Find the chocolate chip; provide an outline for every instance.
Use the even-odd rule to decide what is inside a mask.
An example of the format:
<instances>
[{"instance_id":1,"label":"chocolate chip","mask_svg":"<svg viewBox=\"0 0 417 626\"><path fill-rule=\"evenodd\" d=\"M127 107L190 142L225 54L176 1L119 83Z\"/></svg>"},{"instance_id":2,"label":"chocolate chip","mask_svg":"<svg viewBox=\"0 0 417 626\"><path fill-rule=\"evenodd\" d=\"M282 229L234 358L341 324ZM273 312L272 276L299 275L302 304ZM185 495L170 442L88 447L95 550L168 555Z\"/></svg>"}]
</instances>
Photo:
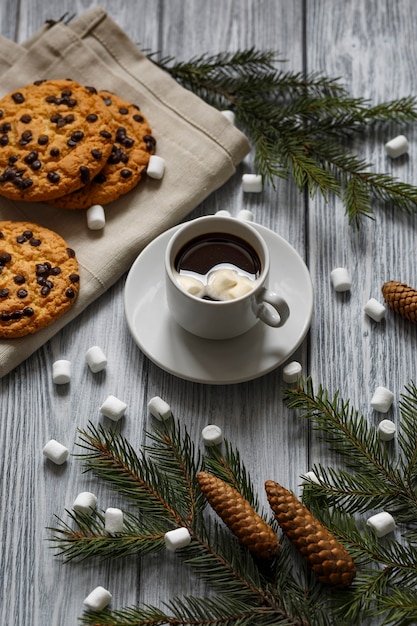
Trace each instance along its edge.
<instances>
[{"instance_id":1,"label":"chocolate chip","mask_svg":"<svg viewBox=\"0 0 417 626\"><path fill-rule=\"evenodd\" d=\"M32 118L29 114L25 114L21 116L20 121L25 124L27 124L31 122Z\"/></svg>"},{"instance_id":2,"label":"chocolate chip","mask_svg":"<svg viewBox=\"0 0 417 626\"><path fill-rule=\"evenodd\" d=\"M75 118L73 114L68 114L70 115L66 115L64 119L66 124L70 124L74 122Z\"/></svg>"},{"instance_id":3,"label":"chocolate chip","mask_svg":"<svg viewBox=\"0 0 417 626\"><path fill-rule=\"evenodd\" d=\"M131 177L132 175L132 171L128 169L122 169L120 173L120 174L123 179L127 179Z\"/></svg>"},{"instance_id":4,"label":"chocolate chip","mask_svg":"<svg viewBox=\"0 0 417 626\"><path fill-rule=\"evenodd\" d=\"M10 321L11 317L9 313L3 312L2 314L1 312L0 318L2 322L6 322Z\"/></svg>"},{"instance_id":5,"label":"chocolate chip","mask_svg":"<svg viewBox=\"0 0 417 626\"><path fill-rule=\"evenodd\" d=\"M85 86L85 87L89 92L93 94L97 94L97 89L95 87L91 86Z\"/></svg>"},{"instance_id":6,"label":"chocolate chip","mask_svg":"<svg viewBox=\"0 0 417 626\"><path fill-rule=\"evenodd\" d=\"M152 135L147 134L145 135L144 135L143 139L146 145L146 148L148 152L152 152L155 148L156 144L156 140L155 139Z\"/></svg>"},{"instance_id":7,"label":"chocolate chip","mask_svg":"<svg viewBox=\"0 0 417 626\"><path fill-rule=\"evenodd\" d=\"M19 157L17 155L13 155L9 157L8 161L9 165L13 165L17 162Z\"/></svg>"},{"instance_id":8,"label":"chocolate chip","mask_svg":"<svg viewBox=\"0 0 417 626\"><path fill-rule=\"evenodd\" d=\"M88 114L86 118L87 121L91 123L96 122L98 119L98 115L94 114Z\"/></svg>"},{"instance_id":9,"label":"chocolate chip","mask_svg":"<svg viewBox=\"0 0 417 626\"><path fill-rule=\"evenodd\" d=\"M56 148L52 148L50 151L50 155L53 157L58 157L60 153L60 150Z\"/></svg>"},{"instance_id":10,"label":"chocolate chip","mask_svg":"<svg viewBox=\"0 0 417 626\"><path fill-rule=\"evenodd\" d=\"M30 230L26 230L23 232L23 236L28 240L32 238L33 236L33 232Z\"/></svg>"},{"instance_id":11,"label":"chocolate chip","mask_svg":"<svg viewBox=\"0 0 417 626\"><path fill-rule=\"evenodd\" d=\"M62 270L60 270L62 269L58 266L51 268L50 273L51 275L55 275L55 276L60 274Z\"/></svg>"},{"instance_id":12,"label":"chocolate chip","mask_svg":"<svg viewBox=\"0 0 417 626\"><path fill-rule=\"evenodd\" d=\"M50 288L46 287L48 286L43 286L40 293L41 293L42 296L46 296L49 295L50 291Z\"/></svg>"},{"instance_id":13,"label":"chocolate chip","mask_svg":"<svg viewBox=\"0 0 417 626\"><path fill-rule=\"evenodd\" d=\"M106 182L107 178L103 173L99 172L94 178L94 182L99 183L97 184L102 184Z\"/></svg>"},{"instance_id":14,"label":"chocolate chip","mask_svg":"<svg viewBox=\"0 0 417 626\"><path fill-rule=\"evenodd\" d=\"M100 133L101 136L106 139L111 139L112 137L111 133L107 131L103 130Z\"/></svg>"},{"instance_id":15,"label":"chocolate chip","mask_svg":"<svg viewBox=\"0 0 417 626\"><path fill-rule=\"evenodd\" d=\"M9 141L9 139L8 135L2 135L0 138L0 145L3 146L4 146L8 145Z\"/></svg>"},{"instance_id":16,"label":"chocolate chip","mask_svg":"<svg viewBox=\"0 0 417 626\"><path fill-rule=\"evenodd\" d=\"M20 104L24 102L26 100L21 92L15 92L11 97L15 103Z\"/></svg>"},{"instance_id":17,"label":"chocolate chip","mask_svg":"<svg viewBox=\"0 0 417 626\"><path fill-rule=\"evenodd\" d=\"M34 247L39 247L41 244L41 240L37 238L33 238L29 240L29 244Z\"/></svg>"},{"instance_id":18,"label":"chocolate chip","mask_svg":"<svg viewBox=\"0 0 417 626\"><path fill-rule=\"evenodd\" d=\"M31 164L38 159L38 152L36 151L31 151L31 152L23 158L24 162L28 164Z\"/></svg>"},{"instance_id":19,"label":"chocolate chip","mask_svg":"<svg viewBox=\"0 0 417 626\"><path fill-rule=\"evenodd\" d=\"M102 97L103 101L106 106L110 106L112 104L112 100L108 97Z\"/></svg>"},{"instance_id":20,"label":"chocolate chip","mask_svg":"<svg viewBox=\"0 0 417 626\"><path fill-rule=\"evenodd\" d=\"M88 168L84 166L80 166L79 170L80 174L81 182L85 185L89 183L90 181L90 172Z\"/></svg>"},{"instance_id":21,"label":"chocolate chip","mask_svg":"<svg viewBox=\"0 0 417 626\"><path fill-rule=\"evenodd\" d=\"M26 281L25 276L21 274L17 274L14 278L14 282L19 285L24 284Z\"/></svg>"},{"instance_id":22,"label":"chocolate chip","mask_svg":"<svg viewBox=\"0 0 417 626\"><path fill-rule=\"evenodd\" d=\"M13 311L10 315L11 319L14 320L19 320L22 316L23 315L22 311L20 311L16 310L18 311Z\"/></svg>"},{"instance_id":23,"label":"chocolate chip","mask_svg":"<svg viewBox=\"0 0 417 626\"><path fill-rule=\"evenodd\" d=\"M19 289L17 292L17 296L22 299L28 296L28 291L24 289Z\"/></svg>"},{"instance_id":24,"label":"chocolate chip","mask_svg":"<svg viewBox=\"0 0 417 626\"><path fill-rule=\"evenodd\" d=\"M144 120L143 116L139 115L140 114L135 114L132 116L134 120L135 121L139 123L143 122Z\"/></svg>"},{"instance_id":25,"label":"chocolate chip","mask_svg":"<svg viewBox=\"0 0 417 626\"><path fill-rule=\"evenodd\" d=\"M7 289L0 289L0 298L6 298L9 294L9 290Z\"/></svg>"},{"instance_id":26,"label":"chocolate chip","mask_svg":"<svg viewBox=\"0 0 417 626\"><path fill-rule=\"evenodd\" d=\"M11 129L11 124L9 123L5 123L1 125L0 126L0 132L3 133L8 133Z\"/></svg>"},{"instance_id":27,"label":"chocolate chip","mask_svg":"<svg viewBox=\"0 0 417 626\"><path fill-rule=\"evenodd\" d=\"M5 252L5 253L0 254L0 265L3 266L7 263L11 261L11 257L12 258L10 253Z\"/></svg>"},{"instance_id":28,"label":"chocolate chip","mask_svg":"<svg viewBox=\"0 0 417 626\"><path fill-rule=\"evenodd\" d=\"M24 316L29 317L30 317L34 315L34 311L33 308L29 307L25 307L22 312Z\"/></svg>"},{"instance_id":29,"label":"chocolate chip","mask_svg":"<svg viewBox=\"0 0 417 626\"><path fill-rule=\"evenodd\" d=\"M75 297L75 293L73 289L72 288L68 288L65 293L66 296L70 299L71 299Z\"/></svg>"},{"instance_id":30,"label":"chocolate chip","mask_svg":"<svg viewBox=\"0 0 417 626\"><path fill-rule=\"evenodd\" d=\"M48 172L47 176L48 180L52 183L58 183L60 180L60 174L54 171L50 171L52 172Z\"/></svg>"},{"instance_id":31,"label":"chocolate chip","mask_svg":"<svg viewBox=\"0 0 417 626\"><path fill-rule=\"evenodd\" d=\"M67 248L67 250L68 256L74 258L75 256L75 251L71 248Z\"/></svg>"},{"instance_id":32,"label":"chocolate chip","mask_svg":"<svg viewBox=\"0 0 417 626\"><path fill-rule=\"evenodd\" d=\"M124 107L120 107L119 109L119 113L122 115L127 115L129 112L128 108Z\"/></svg>"},{"instance_id":33,"label":"chocolate chip","mask_svg":"<svg viewBox=\"0 0 417 626\"><path fill-rule=\"evenodd\" d=\"M20 145L27 145L32 139L32 132L28 130L22 133L19 142Z\"/></svg>"},{"instance_id":34,"label":"chocolate chip","mask_svg":"<svg viewBox=\"0 0 417 626\"><path fill-rule=\"evenodd\" d=\"M77 274L70 274L69 278L72 283L78 283L80 279L79 275Z\"/></svg>"},{"instance_id":35,"label":"chocolate chip","mask_svg":"<svg viewBox=\"0 0 417 626\"><path fill-rule=\"evenodd\" d=\"M49 139L50 138L46 135L40 135L37 141L39 145L45 145L48 143Z\"/></svg>"},{"instance_id":36,"label":"chocolate chip","mask_svg":"<svg viewBox=\"0 0 417 626\"><path fill-rule=\"evenodd\" d=\"M42 164L40 160L36 160L30 166L33 171L38 171L42 166Z\"/></svg>"},{"instance_id":37,"label":"chocolate chip","mask_svg":"<svg viewBox=\"0 0 417 626\"><path fill-rule=\"evenodd\" d=\"M93 149L92 151L91 149L91 154L95 160L101 160L103 155L102 156L102 151L101 151L97 149Z\"/></svg>"},{"instance_id":38,"label":"chocolate chip","mask_svg":"<svg viewBox=\"0 0 417 626\"><path fill-rule=\"evenodd\" d=\"M84 137L84 133L80 130L76 130L78 131L74 131L71 135L71 140L76 143L80 142Z\"/></svg>"}]
</instances>

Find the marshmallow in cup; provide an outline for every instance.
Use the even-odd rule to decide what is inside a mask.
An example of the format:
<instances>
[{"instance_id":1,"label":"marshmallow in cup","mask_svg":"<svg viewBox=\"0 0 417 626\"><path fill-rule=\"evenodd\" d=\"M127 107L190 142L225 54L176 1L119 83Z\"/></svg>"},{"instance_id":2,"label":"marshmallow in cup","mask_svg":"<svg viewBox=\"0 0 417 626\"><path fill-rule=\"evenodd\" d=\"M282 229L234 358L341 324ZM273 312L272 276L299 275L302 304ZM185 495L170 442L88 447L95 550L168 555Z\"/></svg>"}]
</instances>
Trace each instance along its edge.
<instances>
[{"instance_id":1,"label":"marshmallow in cup","mask_svg":"<svg viewBox=\"0 0 417 626\"><path fill-rule=\"evenodd\" d=\"M263 238L252 225L236 218L212 215L195 219L185 223L177 229L169 241L165 253L165 271L166 293L168 308L175 321L184 329L197 336L209 339L228 339L244 334L260 321L272 327L280 327L287 321L290 311L287 303L281 295L268 289L270 257L268 248ZM238 248L243 243L243 248L253 254L259 265L256 277L241 274L241 268L230 267L230 262L224 257L225 262L209 268L210 263L206 261L208 252L200 249L198 253L203 255L208 269L203 274L187 271L183 276L178 265L178 260L187 248L199 242L204 243L214 235L224 242L225 248L230 242Z\"/></svg>"}]
</instances>

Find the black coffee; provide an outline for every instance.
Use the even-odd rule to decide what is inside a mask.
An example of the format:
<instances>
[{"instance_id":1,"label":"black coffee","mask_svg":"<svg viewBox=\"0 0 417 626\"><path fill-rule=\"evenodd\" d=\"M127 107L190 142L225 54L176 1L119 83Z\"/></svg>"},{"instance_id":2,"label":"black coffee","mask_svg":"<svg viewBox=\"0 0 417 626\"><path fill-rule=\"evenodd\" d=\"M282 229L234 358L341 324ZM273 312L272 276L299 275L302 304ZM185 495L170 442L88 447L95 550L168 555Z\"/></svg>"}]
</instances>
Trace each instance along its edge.
<instances>
[{"instance_id":1,"label":"black coffee","mask_svg":"<svg viewBox=\"0 0 417 626\"><path fill-rule=\"evenodd\" d=\"M251 245L239 237L231 234L223 233L210 233L194 238L183 247L176 256L174 264L175 268L180 275L193 276L206 284L208 275L214 270L225 269L230 269L255 281L261 273L261 262L258 255Z\"/></svg>"}]
</instances>

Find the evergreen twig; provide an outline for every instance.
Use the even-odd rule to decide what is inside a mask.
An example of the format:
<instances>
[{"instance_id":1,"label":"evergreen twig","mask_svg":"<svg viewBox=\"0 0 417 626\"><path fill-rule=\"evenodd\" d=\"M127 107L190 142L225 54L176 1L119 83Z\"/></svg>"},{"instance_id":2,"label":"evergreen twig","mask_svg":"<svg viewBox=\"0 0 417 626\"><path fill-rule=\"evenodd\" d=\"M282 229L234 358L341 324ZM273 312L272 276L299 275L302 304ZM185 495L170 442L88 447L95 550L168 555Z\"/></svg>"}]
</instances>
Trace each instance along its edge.
<instances>
[{"instance_id":1,"label":"evergreen twig","mask_svg":"<svg viewBox=\"0 0 417 626\"><path fill-rule=\"evenodd\" d=\"M374 200L385 206L388 202L403 212L412 213L417 212L417 188L398 180L389 174L372 171L372 166L359 158L347 146L348 140L360 133L366 133L382 124L404 124L417 121L417 99L411 96L373 105L367 99L351 97L339 81L316 73L305 74L277 69L277 63L283 61L276 52L251 48L233 53L205 54L185 62L178 61L173 57L158 58L155 53L149 53L149 58L184 86L218 109L231 109L235 112L237 123L247 135L255 150L254 164L259 174L275 188L277 178L292 179L301 192L306 187L312 196L318 191L327 199L330 193L341 197L350 222L359 226L362 217L372 217Z\"/></svg>"}]
</instances>

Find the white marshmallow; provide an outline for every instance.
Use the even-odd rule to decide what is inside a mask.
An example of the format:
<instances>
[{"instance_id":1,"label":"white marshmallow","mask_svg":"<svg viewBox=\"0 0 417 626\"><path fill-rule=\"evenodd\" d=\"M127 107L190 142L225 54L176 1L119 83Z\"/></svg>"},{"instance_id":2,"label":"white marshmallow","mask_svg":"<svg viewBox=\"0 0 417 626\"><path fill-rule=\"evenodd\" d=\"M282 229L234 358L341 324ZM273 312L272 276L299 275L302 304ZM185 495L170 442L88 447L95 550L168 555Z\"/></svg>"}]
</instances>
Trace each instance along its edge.
<instances>
[{"instance_id":1,"label":"white marshmallow","mask_svg":"<svg viewBox=\"0 0 417 626\"><path fill-rule=\"evenodd\" d=\"M386 441L392 440L394 438L396 430L396 426L394 422L387 419L383 419L378 425L377 429L381 440Z\"/></svg>"},{"instance_id":2,"label":"white marshmallow","mask_svg":"<svg viewBox=\"0 0 417 626\"><path fill-rule=\"evenodd\" d=\"M375 533L378 537L382 537L391 532L395 529L395 521L391 514L387 512L383 511L370 517L366 522L367 526L369 526Z\"/></svg>"},{"instance_id":3,"label":"white marshmallow","mask_svg":"<svg viewBox=\"0 0 417 626\"><path fill-rule=\"evenodd\" d=\"M106 368L107 364L107 359L102 349L98 346L93 346L88 349L85 356L87 364L92 372L95 373L99 372Z\"/></svg>"},{"instance_id":4,"label":"white marshmallow","mask_svg":"<svg viewBox=\"0 0 417 626\"><path fill-rule=\"evenodd\" d=\"M76 498L73 504L73 509L78 512L86 514L90 514L96 509L97 503L97 498L94 493L88 492L80 492Z\"/></svg>"},{"instance_id":5,"label":"white marshmallow","mask_svg":"<svg viewBox=\"0 0 417 626\"><path fill-rule=\"evenodd\" d=\"M149 400L148 405L148 409L153 417L157 418L161 421L164 421L172 417L172 411L170 405L159 396L155 396Z\"/></svg>"},{"instance_id":6,"label":"white marshmallow","mask_svg":"<svg viewBox=\"0 0 417 626\"><path fill-rule=\"evenodd\" d=\"M231 212L225 209L221 209L216 212L215 215L219 217L231 217Z\"/></svg>"},{"instance_id":7,"label":"white marshmallow","mask_svg":"<svg viewBox=\"0 0 417 626\"><path fill-rule=\"evenodd\" d=\"M166 532L164 537L165 541L166 548L171 551L174 551L178 549L183 548L190 544L191 540L190 534L187 528L183 527L175 529L171 531Z\"/></svg>"},{"instance_id":8,"label":"white marshmallow","mask_svg":"<svg viewBox=\"0 0 417 626\"><path fill-rule=\"evenodd\" d=\"M177 281L184 290L188 293L197 297L203 297L205 290L205 285L199 280L193 277L179 274L176 274Z\"/></svg>"},{"instance_id":9,"label":"white marshmallow","mask_svg":"<svg viewBox=\"0 0 417 626\"><path fill-rule=\"evenodd\" d=\"M65 359L61 359L54 362L53 365L52 377L55 384L65 384L69 382L71 378L71 362Z\"/></svg>"},{"instance_id":10,"label":"white marshmallow","mask_svg":"<svg viewBox=\"0 0 417 626\"><path fill-rule=\"evenodd\" d=\"M230 110L222 110L221 112L225 118L226 117L232 124L235 124L235 118L236 118L235 114L232 110L228 109Z\"/></svg>"},{"instance_id":11,"label":"white marshmallow","mask_svg":"<svg viewBox=\"0 0 417 626\"><path fill-rule=\"evenodd\" d=\"M350 276L346 268L339 267L332 270L330 274L331 280L335 291L342 292L350 290L351 286L351 281Z\"/></svg>"},{"instance_id":12,"label":"white marshmallow","mask_svg":"<svg viewBox=\"0 0 417 626\"><path fill-rule=\"evenodd\" d=\"M94 611L100 611L104 609L110 602L112 598L111 593L102 586L98 586L84 599L84 604L89 610Z\"/></svg>"},{"instance_id":13,"label":"white marshmallow","mask_svg":"<svg viewBox=\"0 0 417 626\"><path fill-rule=\"evenodd\" d=\"M105 212L103 206L96 204L98 205L92 205L86 212L87 221L87 225L90 230L100 230L104 228L106 221L105 216Z\"/></svg>"},{"instance_id":14,"label":"white marshmallow","mask_svg":"<svg viewBox=\"0 0 417 626\"><path fill-rule=\"evenodd\" d=\"M392 158L394 159L408 152L409 148L409 143L407 139L404 135L399 135L394 138L386 143L385 146L386 153Z\"/></svg>"},{"instance_id":15,"label":"white marshmallow","mask_svg":"<svg viewBox=\"0 0 417 626\"><path fill-rule=\"evenodd\" d=\"M300 363L296 361L292 361L283 367L282 374L284 382L291 383L297 382L298 379L302 372L302 367Z\"/></svg>"},{"instance_id":16,"label":"white marshmallow","mask_svg":"<svg viewBox=\"0 0 417 626\"><path fill-rule=\"evenodd\" d=\"M163 178L165 170L165 160L161 157L154 154L150 156L150 157L146 171L148 176L151 178L159 180Z\"/></svg>"},{"instance_id":17,"label":"white marshmallow","mask_svg":"<svg viewBox=\"0 0 417 626\"><path fill-rule=\"evenodd\" d=\"M105 514L105 530L110 533L118 533L123 532L123 528L124 516L123 511L117 508L110 508L112 507L106 509Z\"/></svg>"},{"instance_id":18,"label":"white marshmallow","mask_svg":"<svg viewBox=\"0 0 417 626\"><path fill-rule=\"evenodd\" d=\"M258 193L262 192L262 176L254 174L244 174L242 177L242 188L244 192L254 193Z\"/></svg>"},{"instance_id":19,"label":"white marshmallow","mask_svg":"<svg viewBox=\"0 0 417 626\"><path fill-rule=\"evenodd\" d=\"M114 421L118 421L124 414L127 407L127 404L113 395L109 395L103 403L100 408L100 412L104 415L110 419Z\"/></svg>"},{"instance_id":20,"label":"white marshmallow","mask_svg":"<svg viewBox=\"0 0 417 626\"><path fill-rule=\"evenodd\" d=\"M223 435L221 430L218 426L213 424L209 424L202 429L202 435L204 443L208 446L217 445L221 444L223 440Z\"/></svg>"},{"instance_id":21,"label":"white marshmallow","mask_svg":"<svg viewBox=\"0 0 417 626\"><path fill-rule=\"evenodd\" d=\"M229 269L219 269L211 272L208 277L208 283L206 287L206 294L214 300L229 300L238 298L252 290L255 286L255 281L251 280L249 277L238 274L235 270Z\"/></svg>"},{"instance_id":22,"label":"white marshmallow","mask_svg":"<svg viewBox=\"0 0 417 626\"><path fill-rule=\"evenodd\" d=\"M383 413L387 413L393 403L394 395L390 390L382 386L378 386L375 391L373 397L372 395L371 404L372 408L377 411Z\"/></svg>"},{"instance_id":23,"label":"white marshmallow","mask_svg":"<svg viewBox=\"0 0 417 626\"><path fill-rule=\"evenodd\" d=\"M386 311L385 306L374 298L370 298L365 305L364 310L366 314L376 322L380 322L385 316Z\"/></svg>"},{"instance_id":24,"label":"white marshmallow","mask_svg":"<svg viewBox=\"0 0 417 626\"><path fill-rule=\"evenodd\" d=\"M56 464L59 465L63 464L67 459L69 455L69 450L65 446L54 439L49 440L43 448L43 455Z\"/></svg>"},{"instance_id":25,"label":"white marshmallow","mask_svg":"<svg viewBox=\"0 0 417 626\"><path fill-rule=\"evenodd\" d=\"M308 482L313 482L317 484L320 484L319 478L317 476L314 471L309 471L304 474L301 477L305 483Z\"/></svg>"},{"instance_id":26,"label":"white marshmallow","mask_svg":"<svg viewBox=\"0 0 417 626\"><path fill-rule=\"evenodd\" d=\"M244 209L238 212L237 216L236 216L239 220L252 222L254 220L254 216L252 212L248 210Z\"/></svg>"}]
</instances>

